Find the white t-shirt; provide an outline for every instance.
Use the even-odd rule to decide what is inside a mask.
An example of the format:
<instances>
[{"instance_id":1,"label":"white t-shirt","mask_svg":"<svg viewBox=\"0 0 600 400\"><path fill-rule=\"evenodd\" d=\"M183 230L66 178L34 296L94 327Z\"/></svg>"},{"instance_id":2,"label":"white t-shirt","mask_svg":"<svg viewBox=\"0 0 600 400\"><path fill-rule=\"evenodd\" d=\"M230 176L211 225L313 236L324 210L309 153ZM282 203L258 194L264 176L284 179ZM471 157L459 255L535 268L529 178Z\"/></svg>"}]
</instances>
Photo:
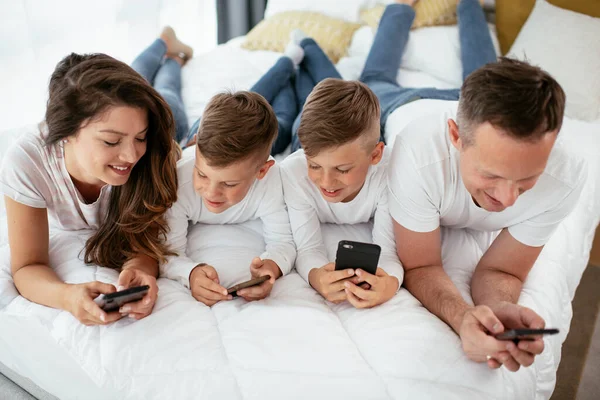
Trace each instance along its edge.
<instances>
[{"instance_id":1,"label":"white t-shirt","mask_svg":"<svg viewBox=\"0 0 600 400\"><path fill-rule=\"evenodd\" d=\"M308 276L311 269L320 267L335 260L329 260L321 233L321 223L344 224L356 224L369 222L374 217L373 234L373 242L382 248L378 266L397 279L402 283L404 271L397 256L392 221L388 210L387 167L390 151L386 148L382 159L376 166L370 166L364 185L354 199L346 203L329 203L322 196L319 189L309 180L307 162L303 149L298 151L282 161L281 170L285 199L288 209L292 231L297 250L296 268L299 274L308 282Z\"/></svg>"},{"instance_id":2,"label":"white t-shirt","mask_svg":"<svg viewBox=\"0 0 600 400\"><path fill-rule=\"evenodd\" d=\"M534 187L520 196L514 205L500 212L489 212L477 206L463 183L459 168L459 152L450 142L447 125L447 119L456 119L457 103L451 102L445 111L419 117L407 125L396 137L389 168L390 210L393 219L409 230L417 232L430 232L441 226L457 228L469 228L482 231L496 231L506 228L515 239L528 246L542 246L547 242L559 224L574 208L585 182L587 169L583 160L567 152L558 140L552 150L545 170Z\"/></svg>"},{"instance_id":3,"label":"white t-shirt","mask_svg":"<svg viewBox=\"0 0 600 400\"><path fill-rule=\"evenodd\" d=\"M221 213L213 213L205 207L201 197L195 192L193 181L195 158L186 156L177 163L178 181L178 199L166 215L170 230L167 239L167 244L178 256L168 257L166 263L160 265L161 276L178 281L189 289L189 276L191 272L202 260L193 260L186 256L188 227L189 223L216 224L238 224L261 218L263 225L263 233L266 246L266 250L260 257L264 259L271 259L278 265L284 276L291 271L296 255L296 251L291 232L288 215L283 196L279 164L274 164L263 179L255 181L242 201Z\"/></svg>"},{"instance_id":4,"label":"white t-shirt","mask_svg":"<svg viewBox=\"0 0 600 400\"><path fill-rule=\"evenodd\" d=\"M45 145L44 140L46 132L37 130L25 134L13 144L4 157L2 169L0 173L0 183L4 194L19 203L36 208L46 208L48 212L49 227L69 231L89 229L98 229L107 213L111 186L106 184L101 190L99 199L88 205L75 187L65 165L64 150L60 143L50 146Z\"/></svg>"}]
</instances>

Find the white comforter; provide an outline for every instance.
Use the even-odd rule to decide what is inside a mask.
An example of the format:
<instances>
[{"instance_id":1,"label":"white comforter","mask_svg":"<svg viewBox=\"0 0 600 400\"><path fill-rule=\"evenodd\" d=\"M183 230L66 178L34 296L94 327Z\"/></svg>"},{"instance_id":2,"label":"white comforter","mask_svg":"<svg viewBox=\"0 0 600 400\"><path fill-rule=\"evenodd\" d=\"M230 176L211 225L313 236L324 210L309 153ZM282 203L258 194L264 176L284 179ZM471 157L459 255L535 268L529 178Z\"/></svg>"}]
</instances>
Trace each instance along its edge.
<instances>
[{"instance_id":1,"label":"white comforter","mask_svg":"<svg viewBox=\"0 0 600 400\"><path fill-rule=\"evenodd\" d=\"M561 328L561 334L546 339L546 350L531 367L512 374L504 369L491 371L484 365L468 361L455 334L403 289L387 304L368 310L356 310L347 304L335 305L322 300L295 272L277 281L269 299L248 304L241 298L209 308L191 298L189 291L175 282L159 279L160 294L153 315L138 322L126 319L105 327L83 327L68 313L36 305L17 295L8 272L8 255L6 243L0 250L0 326L12 327L10 331L0 329L0 344L31 343L0 352L0 361L60 398L179 399L452 399L548 399L553 389L563 341L568 331L572 313L570 302L587 262L594 229L600 217L600 125L567 120L561 138L590 161L589 180L577 208L548 243L524 286L520 302L535 309L546 319L548 326ZM225 45L208 56L197 58L184 73L184 94L191 120L195 119L212 93L223 88L247 89L279 56L273 53L250 53ZM264 248L259 221L237 226L194 226L190 231L190 257L215 265L225 286L247 279L250 260ZM469 280L477 261L493 237L488 233L444 230L443 235L444 266L465 297L469 299ZM57 234L52 238L51 263L62 278L72 283L96 279L115 283L115 271L84 266L79 253L87 236L80 232ZM332 260L336 242L341 239L368 240L370 226L325 226L324 235ZM60 370L67 361L85 378L86 385L78 385ZM34 338L43 338L54 358L36 356ZM361 60L349 60L347 64L360 66Z\"/></svg>"}]
</instances>

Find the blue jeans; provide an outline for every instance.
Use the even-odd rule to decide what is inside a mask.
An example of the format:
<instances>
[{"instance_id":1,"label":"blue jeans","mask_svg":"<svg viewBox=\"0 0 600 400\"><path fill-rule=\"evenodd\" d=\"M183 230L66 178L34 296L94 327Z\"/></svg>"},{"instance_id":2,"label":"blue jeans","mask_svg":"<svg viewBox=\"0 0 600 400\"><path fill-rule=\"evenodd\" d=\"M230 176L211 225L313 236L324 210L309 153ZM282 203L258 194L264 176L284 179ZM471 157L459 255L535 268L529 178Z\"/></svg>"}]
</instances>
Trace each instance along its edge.
<instances>
[{"instance_id":1,"label":"blue jeans","mask_svg":"<svg viewBox=\"0 0 600 400\"><path fill-rule=\"evenodd\" d=\"M174 117L176 128L176 137L174 138L177 142L181 142L185 137L188 131L188 123L181 95L181 66L174 60L170 58L165 58L167 48L163 40L157 38L152 44L139 55L133 62L131 66L150 83L169 105Z\"/></svg>"},{"instance_id":2,"label":"blue jeans","mask_svg":"<svg viewBox=\"0 0 600 400\"><path fill-rule=\"evenodd\" d=\"M274 155L283 152L290 143L292 126L298 112L297 100L293 85L295 70L292 60L288 56L283 56L268 70L250 90L263 96L271 105L277 118L278 124L278 135L271 149L271 154ZM198 131L200 125L201 117L192 125L185 142L189 142Z\"/></svg>"},{"instance_id":3,"label":"blue jeans","mask_svg":"<svg viewBox=\"0 0 600 400\"><path fill-rule=\"evenodd\" d=\"M300 44L306 54L296 73L293 63L289 57L285 56L281 57L259 80L250 90L260 94L270 103L277 117L279 130L278 135L271 150L272 155L283 152L292 141L292 152L300 147L296 133L300 120L300 114L306 99L314 87L322 80L330 77L342 79L337 70L326 55L314 40L306 37ZM188 141L197 133L200 123L199 118L191 128L188 135Z\"/></svg>"},{"instance_id":4,"label":"blue jeans","mask_svg":"<svg viewBox=\"0 0 600 400\"><path fill-rule=\"evenodd\" d=\"M297 131L300 123L302 111L307 98L315 86L324 79L331 78L343 79L336 68L328 57L319 46L312 38L304 38L300 44L303 49L305 54L303 60L300 64L296 79L296 92L299 110L292 127L292 153L302 147L297 137Z\"/></svg>"},{"instance_id":5,"label":"blue jeans","mask_svg":"<svg viewBox=\"0 0 600 400\"><path fill-rule=\"evenodd\" d=\"M378 98L381 106L381 126L382 134L388 117L398 107L418 99L458 100L461 89L411 88L401 87L397 81L397 74L401 59L415 15L413 8L403 4L390 4L386 8L381 20L360 79L371 88ZM457 10L461 56L463 68L463 79L467 77L470 73L488 63L496 61L497 58L484 14L478 0L460 0Z\"/></svg>"}]
</instances>

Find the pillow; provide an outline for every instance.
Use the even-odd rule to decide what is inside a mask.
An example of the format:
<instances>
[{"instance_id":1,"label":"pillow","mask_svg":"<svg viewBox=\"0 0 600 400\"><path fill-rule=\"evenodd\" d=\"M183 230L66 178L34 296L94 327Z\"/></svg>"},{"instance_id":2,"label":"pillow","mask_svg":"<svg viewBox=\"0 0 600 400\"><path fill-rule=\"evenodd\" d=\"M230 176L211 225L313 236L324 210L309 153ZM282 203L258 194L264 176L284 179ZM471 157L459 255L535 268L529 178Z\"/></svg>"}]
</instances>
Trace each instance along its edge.
<instances>
[{"instance_id":1,"label":"pillow","mask_svg":"<svg viewBox=\"0 0 600 400\"><path fill-rule=\"evenodd\" d=\"M521 59L525 59L534 65L538 65L552 75L562 86L566 94L566 115L570 117L590 121L600 118L600 19L570 11L551 5L545 0L538 0L532 12L515 41L509 52L509 56Z\"/></svg>"},{"instance_id":2,"label":"pillow","mask_svg":"<svg viewBox=\"0 0 600 400\"><path fill-rule=\"evenodd\" d=\"M340 0L268 0L264 18L267 19L279 13L289 11L304 11L317 12L334 18L338 18L350 22L359 22L359 10L373 0L343 0L343 4L340 6Z\"/></svg>"},{"instance_id":3,"label":"pillow","mask_svg":"<svg viewBox=\"0 0 600 400\"><path fill-rule=\"evenodd\" d=\"M496 24L498 33L498 37L501 47L502 54L506 54L516 38L518 33L530 14L535 4L535 0L521 0L517 1L511 0L496 0ZM594 0L550 0L549 3L562 8L588 15L595 17L600 17L600 1Z\"/></svg>"},{"instance_id":4,"label":"pillow","mask_svg":"<svg viewBox=\"0 0 600 400\"><path fill-rule=\"evenodd\" d=\"M444 87L459 88L462 84L462 65L458 25L442 26L426 27L411 31L401 61L401 68L410 70L422 72L446 83L445 85L435 85L440 88ZM348 50L349 56L361 58L363 64L370 50L374 37L373 29L367 26L362 26L355 34L351 45ZM499 54L499 47L493 25L488 24L496 53Z\"/></svg>"},{"instance_id":5,"label":"pillow","mask_svg":"<svg viewBox=\"0 0 600 400\"><path fill-rule=\"evenodd\" d=\"M279 52L283 52L290 39L291 30L300 29L316 41L334 64L341 58L346 55L347 49L351 42L354 33L361 25L340 19L329 17L319 13L299 11L287 11L272 16L262 21L248 33L242 47L251 50L269 50Z\"/></svg>"},{"instance_id":6,"label":"pillow","mask_svg":"<svg viewBox=\"0 0 600 400\"><path fill-rule=\"evenodd\" d=\"M456 11L458 0L431 0L427 1L419 1L414 7L416 16L411 29L427 26L446 25L451 25L456 24L457 20ZM360 14L361 21L375 29L377 28L382 15L386 6L385 4L379 4L373 7L363 10Z\"/></svg>"}]
</instances>

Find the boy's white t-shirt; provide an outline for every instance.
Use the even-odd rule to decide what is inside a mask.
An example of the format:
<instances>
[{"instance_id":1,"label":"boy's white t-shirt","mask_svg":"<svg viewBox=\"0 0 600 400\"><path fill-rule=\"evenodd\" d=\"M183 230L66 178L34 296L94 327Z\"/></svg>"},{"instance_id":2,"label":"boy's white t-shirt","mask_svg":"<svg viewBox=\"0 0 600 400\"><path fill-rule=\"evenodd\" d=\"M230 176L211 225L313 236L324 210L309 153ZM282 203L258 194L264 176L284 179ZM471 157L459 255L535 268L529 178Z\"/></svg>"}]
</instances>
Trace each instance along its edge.
<instances>
[{"instance_id":1,"label":"boy's white t-shirt","mask_svg":"<svg viewBox=\"0 0 600 400\"><path fill-rule=\"evenodd\" d=\"M284 276L291 271L296 255L296 250L292 236L281 184L280 169L277 163L271 167L263 179L255 181L242 201L221 213L213 213L206 208L201 197L195 192L193 180L195 157L185 157L177 163L178 183L178 194L177 200L167 212L166 216L170 231L167 237L167 243L170 249L179 255L168 257L166 263L160 265L160 276L178 281L189 289L189 276L191 272L202 260L192 260L186 254L188 226L196 223L220 225L225 224L238 224L261 218L263 225L263 233L266 246L266 251L259 256L263 259L270 259L277 263Z\"/></svg>"},{"instance_id":2,"label":"boy's white t-shirt","mask_svg":"<svg viewBox=\"0 0 600 400\"><path fill-rule=\"evenodd\" d=\"M388 210L387 167L390 152L386 147L382 160L376 165L370 167L364 184L360 191L352 201L345 203L330 203L324 199L319 189L309 180L307 161L303 150L299 150L286 158L281 165L281 173L285 197L294 239L297 248L296 269L307 283L310 270L334 261L328 258L321 232L321 223L344 224L366 223L373 219L373 243L378 244L382 249L378 266L397 279L402 283L404 271L397 256L392 221Z\"/></svg>"},{"instance_id":3,"label":"boy's white t-shirt","mask_svg":"<svg viewBox=\"0 0 600 400\"><path fill-rule=\"evenodd\" d=\"M506 228L515 239L528 246L542 246L547 242L560 223L575 207L585 182L587 169L583 160L567 152L558 139L553 149L544 172L534 187L521 195L514 205L500 212L489 212L477 206L463 183L459 166L459 152L450 142L447 119L456 119L457 103L450 103L445 111L417 118L406 126L396 137L389 167L390 212L394 220L409 230L417 232L430 232L441 226L457 228L469 228L482 231L496 231Z\"/></svg>"},{"instance_id":4,"label":"boy's white t-shirt","mask_svg":"<svg viewBox=\"0 0 600 400\"><path fill-rule=\"evenodd\" d=\"M10 148L5 155L0 176L0 182L4 195L19 203L35 208L47 208L48 218L50 228L69 231L91 229L98 229L106 216L111 189L111 185L105 185L101 190L99 198L91 204L87 204L74 185L65 165L64 150L60 143L49 146L44 145L46 134L44 130L37 130L27 133L20 137Z\"/></svg>"}]
</instances>

